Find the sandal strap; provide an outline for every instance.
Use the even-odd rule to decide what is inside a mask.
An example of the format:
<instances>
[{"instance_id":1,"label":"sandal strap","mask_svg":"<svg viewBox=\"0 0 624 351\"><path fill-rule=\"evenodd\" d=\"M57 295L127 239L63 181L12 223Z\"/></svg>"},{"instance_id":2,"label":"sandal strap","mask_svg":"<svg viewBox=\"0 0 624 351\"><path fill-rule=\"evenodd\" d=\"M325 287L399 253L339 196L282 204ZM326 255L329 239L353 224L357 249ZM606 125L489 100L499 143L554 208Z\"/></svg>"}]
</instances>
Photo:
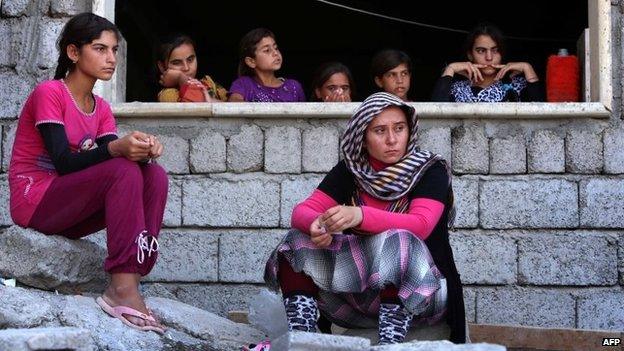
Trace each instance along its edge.
<instances>
[{"instance_id":1,"label":"sandal strap","mask_svg":"<svg viewBox=\"0 0 624 351\"><path fill-rule=\"evenodd\" d=\"M127 315L140 318L151 322L155 322L155 320L153 316L144 313L132 308L125 306L115 306L117 307L113 307L113 310L120 315Z\"/></svg>"}]
</instances>

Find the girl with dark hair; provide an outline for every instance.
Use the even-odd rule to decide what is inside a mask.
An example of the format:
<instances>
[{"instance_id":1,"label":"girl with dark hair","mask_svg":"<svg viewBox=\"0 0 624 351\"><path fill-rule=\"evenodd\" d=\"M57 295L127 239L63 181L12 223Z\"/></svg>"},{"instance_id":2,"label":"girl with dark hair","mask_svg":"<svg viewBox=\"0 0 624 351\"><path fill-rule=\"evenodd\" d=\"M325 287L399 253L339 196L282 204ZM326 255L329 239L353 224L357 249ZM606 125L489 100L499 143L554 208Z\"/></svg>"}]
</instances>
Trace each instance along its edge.
<instances>
[{"instance_id":1,"label":"girl with dark hair","mask_svg":"<svg viewBox=\"0 0 624 351\"><path fill-rule=\"evenodd\" d=\"M163 88L158 94L158 102L218 102L227 100L227 90L220 85L214 82L210 76L206 75L200 80L196 79L198 67L194 41L189 36L177 34L170 36L163 41L159 48L157 64L160 75L159 82Z\"/></svg>"},{"instance_id":2,"label":"girl with dark hair","mask_svg":"<svg viewBox=\"0 0 624 351\"><path fill-rule=\"evenodd\" d=\"M403 342L409 328L425 323L431 324L445 319L450 327L450 340L457 343L465 342L466 336L462 287L449 242L448 228L453 223L454 211L450 169L441 156L419 149L416 143L418 124L415 109L391 93L380 92L369 96L356 110L349 121L341 141L342 160L327 174L313 193L293 209L291 228L270 256L265 269L265 281L270 288L282 291L289 330L315 332L318 328L319 313L337 325L347 328L378 328L380 345Z\"/></svg>"},{"instance_id":3,"label":"girl with dark hair","mask_svg":"<svg viewBox=\"0 0 624 351\"><path fill-rule=\"evenodd\" d=\"M393 94L404 101L409 101L408 95L410 87L412 70L410 57L404 52L392 49L387 49L379 52L374 56L371 62L371 73L377 87L383 91Z\"/></svg>"},{"instance_id":4,"label":"girl with dark hair","mask_svg":"<svg viewBox=\"0 0 624 351\"><path fill-rule=\"evenodd\" d=\"M108 256L104 263L104 269L111 274L110 285L96 301L104 311L136 329L164 332L164 328L154 317L146 305L139 291L139 278L149 273L156 261L158 248L157 238L161 227L167 195L168 179L163 168L151 161L162 155L164 147L155 136L135 131L121 138L117 138L115 121L110 107L106 101L91 92L97 80L110 80L115 70L119 35L117 28L110 21L91 13L82 13L71 18L63 29L58 42L59 56L55 79L40 83L29 96L20 115L13 147L9 173L10 210L13 221L20 226L32 228L47 235L53 234L77 239L106 228Z\"/></svg>"},{"instance_id":5,"label":"girl with dark hair","mask_svg":"<svg viewBox=\"0 0 624 351\"><path fill-rule=\"evenodd\" d=\"M344 64L337 62L329 62L319 67L313 76L312 85L312 93L311 101L321 102L351 102L355 95L355 87L353 78L351 72Z\"/></svg>"},{"instance_id":6,"label":"girl with dark hair","mask_svg":"<svg viewBox=\"0 0 624 351\"><path fill-rule=\"evenodd\" d=\"M500 29L490 24L479 24L467 36L464 46L464 51L469 61L464 62L453 62L446 67L434 87L432 100L439 102L477 102L544 101L544 94L539 82L539 78L531 65L526 62L511 62L504 64L505 46L504 37Z\"/></svg>"},{"instance_id":7,"label":"girl with dark hair","mask_svg":"<svg viewBox=\"0 0 624 351\"><path fill-rule=\"evenodd\" d=\"M241 40L240 45L238 73L239 78L232 83L230 90L230 97L228 101L237 102L305 102L305 96L300 83L295 80L276 77L275 73L281 68L283 58L275 40L275 36L270 30L263 28L256 28L247 33Z\"/></svg>"}]
</instances>

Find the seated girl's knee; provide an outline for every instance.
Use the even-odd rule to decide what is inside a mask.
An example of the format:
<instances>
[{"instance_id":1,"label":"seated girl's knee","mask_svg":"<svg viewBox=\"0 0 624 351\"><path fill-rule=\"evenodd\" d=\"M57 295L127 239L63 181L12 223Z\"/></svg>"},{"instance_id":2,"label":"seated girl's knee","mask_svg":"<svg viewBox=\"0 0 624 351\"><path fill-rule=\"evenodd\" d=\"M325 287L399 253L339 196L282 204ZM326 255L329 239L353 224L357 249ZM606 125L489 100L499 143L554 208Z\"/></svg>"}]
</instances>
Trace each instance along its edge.
<instances>
[{"instance_id":1,"label":"seated girl's knee","mask_svg":"<svg viewBox=\"0 0 624 351\"><path fill-rule=\"evenodd\" d=\"M416 236L416 235L409 231L404 229L390 229L385 232L386 236L390 237L391 236L396 236L402 239L409 240L423 241L421 239Z\"/></svg>"},{"instance_id":2,"label":"seated girl's knee","mask_svg":"<svg viewBox=\"0 0 624 351\"><path fill-rule=\"evenodd\" d=\"M133 177L131 176L140 177L141 175L139 165L135 162L122 157L117 157L107 161L109 165L113 174L118 176L125 177Z\"/></svg>"},{"instance_id":3,"label":"seated girl's knee","mask_svg":"<svg viewBox=\"0 0 624 351\"><path fill-rule=\"evenodd\" d=\"M166 170L159 164L152 163L144 166L143 171L145 176L153 182L163 185L169 185L169 179Z\"/></svg>"}]
</instances>

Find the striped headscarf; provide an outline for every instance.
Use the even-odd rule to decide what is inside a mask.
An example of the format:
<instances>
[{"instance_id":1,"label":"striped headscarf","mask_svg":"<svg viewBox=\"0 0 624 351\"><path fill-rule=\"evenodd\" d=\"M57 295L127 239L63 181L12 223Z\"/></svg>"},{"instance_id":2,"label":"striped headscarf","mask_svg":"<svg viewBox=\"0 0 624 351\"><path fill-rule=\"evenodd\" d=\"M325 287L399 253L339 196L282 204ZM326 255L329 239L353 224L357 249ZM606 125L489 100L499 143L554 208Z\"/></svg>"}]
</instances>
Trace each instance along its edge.
<instances>
[{"instance_id":1,"label":"striped headscarf","mask_svg":"<svg viewBox=\"0 0 624 351\"><path fill-rule=\"evenodd\" d=\"M356 110L349 121L341 141L341 151L347 166L354 176L359 189L378 199L393 202L388 209L394 212L407 212L409 205L406 196L420 180L428 168L439 161L446 163L441 156L430 152L418 150L417 137L418 121L415 109L392 94L381 92L369 96ZM400 161L379 171L375 171L370 164L368 154L364 147L366 130L371 121L385 109L394 106L399 107L404 111L409 127L410 134L406 153ZM453 203L451 191L449 206L452 208ZM450 210L449 215L450 222L454 211ZM356 205L360 199L355 199Z\"/></svg>"}]
</instances>

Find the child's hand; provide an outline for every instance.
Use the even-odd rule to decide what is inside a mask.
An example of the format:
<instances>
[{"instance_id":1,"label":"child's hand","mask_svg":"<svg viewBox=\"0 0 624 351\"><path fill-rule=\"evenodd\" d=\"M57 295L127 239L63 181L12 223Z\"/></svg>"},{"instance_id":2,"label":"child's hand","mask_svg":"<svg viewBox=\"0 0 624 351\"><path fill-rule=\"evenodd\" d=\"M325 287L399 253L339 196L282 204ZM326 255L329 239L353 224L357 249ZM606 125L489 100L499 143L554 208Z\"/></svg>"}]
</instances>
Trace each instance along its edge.
<instances>
[{"instance_id":1,"label":"child's hand","mask_svg":"<svg viewBox=\"0 0 624 351\"><path fill-rule=\"evenodd\" d=\"M194 78L188 78L188 76L186 81L185 81L181 84L180 85L184 84L188 84L196 86L201 88L205 88L205 86L198 80Z\"/></svg>"},{"instance_id":2,"label":"child's hand","mask_svg":"<svg viewBox=\"0 0 624 351\"><path fill-rule=\"evenodd\" d=\"M356 206L346 206L338 205L329 209L321 215L320 220L324 225L327 232L331 233L335 233L343 231L349 228L355 227L361 224L363 218L362 209Z\"/></svg>"},{"instance_id":3,"label":"child's hand","mask_svg":"<svg viewBox=\"0 0 624 351\"><path fill-rule=\"evenodd\" d=\"M152 147L150 144L148 135L138 131L134 131L121 138L111 141L107 147L112 157L122 156L132 161L140 161L149 158L150 151Z\"/></svg>"},{"instance_id":4,"label":"child's hand","mask_svg":"<svg viewBox=\"0 0 624 351\"><path fill-rule=\"evenodd\" d=\"M164 88L179 87L190 79L181 71L173 69L168 69L162 73L160 77L159 82Z\"/></svg>"},{"instance_id":5,"label":"child's hand","mask_svg":"<svg viewBox=\"0 0 624 351\"><path fill-rule=\"evenodd\" d=\"M327 102L350 102L351 100L349 95L344 93L341 91L335 91L329 95L325 96L324 101Z\"/></svg>"},{"instance_id":6,"label":"child's hand","mask_svg":"<svg viewBox=\"0 0 624 351\"><path fill-rule=\"evenodd\" d=\"M310 227L310 234L312 242L319 247L326 247L330 245L333 239L332 234L326 231L323 222L322 224L321 216L318 216L313 222Z\"/></svg>"},{"instance_id":7,"label":"child's hand","mask_svg":"<svg viewBox=\"0 0 624 351\"><path fill-rule=\"evenodd\" d=\"M149 135L148 138L148 144L149 142L151 148L150 149L149 156L151 159L155 159L161 156L164 150L164 147L160 141L153 135Z\"/></svg>"}]
</instances>

